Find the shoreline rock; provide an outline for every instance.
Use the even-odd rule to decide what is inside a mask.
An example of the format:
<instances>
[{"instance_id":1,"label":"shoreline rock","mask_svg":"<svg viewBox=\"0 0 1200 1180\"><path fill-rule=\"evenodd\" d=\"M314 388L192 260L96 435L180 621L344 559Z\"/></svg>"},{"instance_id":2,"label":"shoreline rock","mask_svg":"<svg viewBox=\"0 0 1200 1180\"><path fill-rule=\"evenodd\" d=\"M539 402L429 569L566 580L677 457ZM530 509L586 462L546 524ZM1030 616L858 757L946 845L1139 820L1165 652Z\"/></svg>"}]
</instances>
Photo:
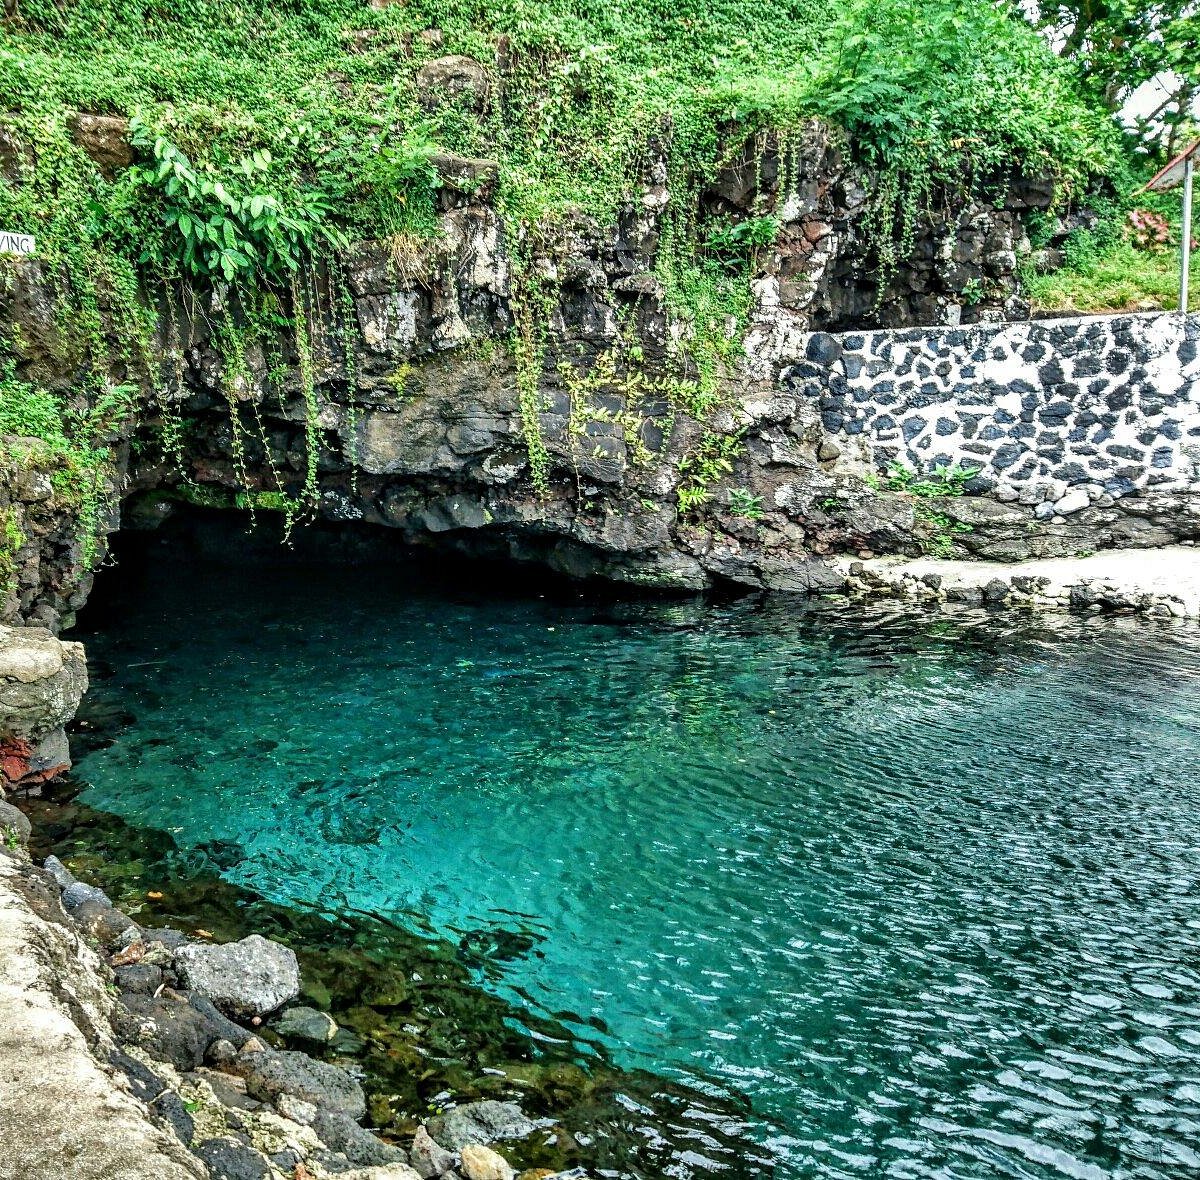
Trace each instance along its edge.
<instances>
[{"instance_id":1,"label":"shoreline rock","mask_svg":"<svg viewBox=\"0 0 1200 1180\"><path fill-rule=\"evenodd\" d=\"M206 997L229 1016L250 1018L266 1016L300 994L300 972L295 953L288 948L257 935L252 934L236 942L221 945L189 944L175 952L182 985Z\"/></svg>"},{"instance_id":2,"label":"shoreline rock","mask_svg":"<svg viewBox=\"0 0 1200 1180\"><path fill-rule=\"evenodd\" d=\"M73 718L88 685L85 655L81 643L62 641L42 627L16 627L0 625L0 793L7 788L36 786L70 769L70 758L64 726Z\"/></svg>"}]
</instances>

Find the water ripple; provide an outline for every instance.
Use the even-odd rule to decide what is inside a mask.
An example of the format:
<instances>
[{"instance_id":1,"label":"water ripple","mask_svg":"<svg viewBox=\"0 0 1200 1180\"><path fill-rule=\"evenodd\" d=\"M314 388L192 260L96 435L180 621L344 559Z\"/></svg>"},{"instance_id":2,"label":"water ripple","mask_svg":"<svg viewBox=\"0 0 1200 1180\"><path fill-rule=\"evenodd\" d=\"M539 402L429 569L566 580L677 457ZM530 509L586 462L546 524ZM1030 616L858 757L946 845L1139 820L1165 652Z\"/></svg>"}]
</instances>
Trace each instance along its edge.
<instances>
[{"instance_id":1,"label":"water ripple","mask_svg":"<svg viewBox=\"0 0 1200 1180\"><path fill-rule=\"evenodd\" d=\"M234 608L218 584L157 585L134 621L89 640L139 714L115 743L83 761L90 803L174 832L181 846L208 849L231 878L281 900L369 912L461 940L484 985L572 1025L585 1047L601 1043L622 1062L749 1097L780 1177L1170 1177L1200 1171L1200 840L1195 768L1200 751L1200 645L1184 630L932 620L925 628L882 613L870 626L781 604L596 606L439 597L309 580L243 589ZM670 1176L689 1177L720 1170L720 1153L699 1111L680 1115ZM179 611L203 611L207 626L179 634Z\"/></svg>"}]
</instances>

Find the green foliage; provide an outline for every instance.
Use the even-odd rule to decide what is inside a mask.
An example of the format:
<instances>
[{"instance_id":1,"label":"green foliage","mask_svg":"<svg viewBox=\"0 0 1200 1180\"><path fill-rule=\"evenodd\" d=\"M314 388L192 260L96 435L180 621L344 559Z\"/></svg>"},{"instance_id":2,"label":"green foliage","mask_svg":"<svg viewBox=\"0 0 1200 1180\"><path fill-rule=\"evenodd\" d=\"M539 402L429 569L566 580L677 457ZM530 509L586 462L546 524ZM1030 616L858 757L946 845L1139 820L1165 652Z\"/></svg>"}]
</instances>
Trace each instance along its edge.
<instances>
[{"instance_id":1,"label":"green foliage","mask_svg":"<svg viewBox=\"0 0 1200 1180\"><path fill-rule=\"evenodd\" d=\"M966 523L952 520L949 516L931 509L928 505L922 504L916 508L915 519L926 530L923 545L924 551L930 556L944 559L954 557L954 542L956 537L973 531L972 526Z\"/></svg>"},{"instance_id":2,"label":"green foliage","mask_svg":"<svg viewBox=\"0 0 1200 1180\"><path fill-rule=\"evenodd\" d=\"M733 461L743 447L742 432L724 434L711 430L705 432L698 447L679 461L678 470L684 478L677 491L677 505L680 515L696 512L713 498L712 487L733 471Z\"/></svg>"},{"instance_id":3,"label":"green foliage","mask_svg":"<svg viewBox=\"0 0 1200 1180\"><path fill-rule=\"evenodd\" d=\"M1069 194L1111 163L1117 142L1110 122L1026 22L990 0L844 0L833 18L814 0L765 5L752 0L419 0L373 7L356 0L293 0L271 5L241 5L223 0L22 0L0 29L0 112L31 153L20 184L0 183L0 224L36 233L47 267L66 278L62 339L98 379L119 359L150 387L162 382L151 361L147 286L162 304L179 281L231 284L226 314L239 332L256 297L270 296L294 335L307 423L304 505L315 501L317 429L312 334L322 322L308 294L310 271L328 266L341 243L362 237L420 244L436 232L437 151L494 159L514 274L512 353L534 486L547 488L551 460L540 431L547 326L558 291L530 260L586 219L605 224L645 184L650 159L663 156L669 195L655 268L669 308L687 327L673 355L680 377L694 385L684 412L707 423L747 326L755 254L774 243L779 220L765 209L732 224L702 209L699 190L747 143L777 145L786 180L793 150L813 114L824 115L846 131L849 150L879 172L868 215L883 272L907 250L920 209L938 184L969 186L1014 166L1051 173ZM103 172L77 144L70 121L78 110L129 116L136 161L132 168ZM423 93L418 75L432 57L474 56L493 76L488 102ZM178 453L178 430L160 400L167 452ZM233 376L245 353L226 348Z\"/></svg>"},{"instance_id":4,"label":"green foliage","mask_svg":"<svg viewBox=\"0 0 1200 1180\"><path fill-rule=\"evenodd\" d=\"M111 495L108 485L112 472L111 454L104 441L134 413L136 389L129 386L99 386L77 400L90 408L83 412L70 409L62 397L19 380L10 363L0 371L0 453L21 463L35 462L50 471L52 487L62 506L76 513L84 565L91 565L98 555L104 520L110 507ZM4 519L0 548L12 555L24 544L11 514Z\"/></svg>"},{"instance_id":5,"label":"green foliage","mask_svg":"<svg viewBox=\"0 0 1200 1180\"><path fill-rule=\"evenodd\" d=\"M972 531L971 525L954 520L936 507L936 501L963 496L966 484L979 472L978 468L938 466L927 472L916 472L895 461L882 476L872 475L865 482L875 490L906 493L916 498L914 517L924 535L923 545L925 552L931 556L942 558L953 557L955 537Z\"/></svg>"},{"instance_id":6,"label":"green foliage","mask_svg":"<svg viewBox=\"0 0 1200 1180\"><path fill-rule=\"evenodd\" d=\"M14 510L10 507L0 511L0 596L6 595L16 587L17 569L16 559L26 540L17 522Z\"/></svg>"},{"instance_id":7,"label":"green foliage","mask_svg":"<svg viewBox=\"0 0 1200 1180\"><path fill-rule=\"evenodd\" d=\"M163 271L175 270L192 277L223 277L226 281L259 275L272 277L297 270L305 253L312 251L322 237L336 244L340 237L321 222L328 213L327 197L317 189L306 192L296 203L294 211L289 213L280 198L257 183L269 170L273 159L265 147L239 159L236 168L238 180L231 180L232 192L223 179L201 175L182 151L163 135L154 136L136 116L131 123L132 141L149 156L149 164L128 170L124 179L134 196L152 207L163 223L160 231L132 235L143 243L138 261L151 263Z\"/></svg>"},{"instance_id":8,"label":"green foliage","mask_svg":"<svg viewBox=\"0 0 1200 1180\"><path fill-rule=\"evenodd\" d=\"M1063 265L1047 272L1028 266L1022 276L1023 285L1037 311L1092 312L1171 309L1178 304L1179 252L1181 225L1179 201L1177 193L1153 194L1139 192L1144 174L1124 171L1119 177L1121 195L1093 199L1088 203L1095 216L1092 226L1075 229L1063 243ZM1050 217L1034 218L1028 228L1031 243L1036 249L1045 245L1054 219ZM1192 290L1191 310L1200 309L1200 291ZM1143 228L1148 221L1164 231L1147 234Z\"/></svg>"},{"instance_id":9,"label":"green foliage","mask_svg":"<svg viewBox=\"0 0 1200 1180\"><path fill-rule=\"evenodd\" d=\"M775 243L781 224L780 220L771 214L748 219L731 225L710 230L706 244L708 249L717 253L726 252L742 253L768 247Z\"/></svg>"},{"instance_id":10,"label":"green foliage","mask_svg":"<svg viewBox=\"0 0 1200 1180\"><path fill-rule=\"evenodd\" d=\"M897 462L890 465L882 480L876 480L874 486L890 491L904 492L925 499L964 495L964 485L980 472L978 468L954 467L939 464L927 473L914 472Z\"/></svg>"},{"instance_id":11,"label":"green foliage","mask_svg":"<svg viewBox=\"0 0 1200 1180\"><path fill-rule=\"evenodd\" d=\"M521 0L503 7L477 0L424 0L372 9L350 0L244 7L220 0L24 0L0 36L0 106L14 113L18 130L37 140L77 109L134 115L140 169L110 185L61 137L54 162L38 157L36 169L83 172L102 238L115 225L159 235L154 254L221 275L291 267L304 251L333 237L425 221L436 177L428 162L434 144L465 154L494 156L501 165L501 204L509 215L546 228L575 209L607 219L639 178L652 137L668 147L671 182L711 174L729 147L726 128L736 124L748 137L772 129L786 133L817 112L842 124L872 163L945 175L1008 164L1016 157L1075 182L1104 161L1111 140L1078 95L1072 77L1025 24L984 0L848 0L830 25L816 0L764 6L745 0ZM415 74L430 57L461 52L492 64L502 37L507 80L486 112L456 102L423 105ZM772 219L761 216L716 233L716 248L768 245ZM445 44L427 47L418 34L440 28ZM686 217L687 184L676 196Z\"/></svg>"},{"instance_id":12,"label":"green foliage","mask_svg":"<svg viewBox=\"0 0 1200 1180\"><path fill-rule=\"evenodd\" d=\"M1163 105L1149 117L1143 130L1156 137L1177 127L1185 118L1190 102L1200 86L1200 14L1192 0L1032 0L1026 8L1035 24L1048 31L1060 47L1060 55L1075 65L1089 90L1108 108L1114 110L1143 83L1170 70L1164 79L1169 87Z\"/></svg>"},{"instance_id":13,"label":"green foliage","mask_svg":"<svg viewBox=\"0 0 1200 1180\"><path fill-rule=\"evenodd\" d=\"M735 516L754 521L761 519L763 515L762 497L753 494L743 488L735 488L730 490L729 497L730 512Z\"/></svg>"}]
</instances>

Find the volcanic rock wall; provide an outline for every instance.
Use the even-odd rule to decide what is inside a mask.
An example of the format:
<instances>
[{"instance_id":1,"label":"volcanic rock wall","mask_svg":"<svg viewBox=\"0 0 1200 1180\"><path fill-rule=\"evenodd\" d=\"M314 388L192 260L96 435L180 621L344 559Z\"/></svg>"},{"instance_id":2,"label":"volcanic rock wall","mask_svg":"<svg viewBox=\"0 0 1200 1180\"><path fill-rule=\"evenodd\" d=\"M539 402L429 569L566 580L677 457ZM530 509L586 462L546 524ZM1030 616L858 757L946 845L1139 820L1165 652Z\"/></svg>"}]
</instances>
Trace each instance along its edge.
<instances>
[{"instance_id":1,"label":"volcanic rock wall","mask_svg":"<svg viewBox=\"0 0 1200 1180\"><path fill-rule=\"evenodd\" d=\"M1066 517L1094 505L1107 508L1136 493L1171 492L1190 497L1200 491L1200 316L1166 313L987 325L956 329L933 328L810 336L803 361L784 370L784 384L819 407L824 428L844 451L854 451L873 469L898 463L913 473L968 466L978 472L966 490L994 495L999 501L1036 505L1037 520Z\"/></svg>"}]
</instances>

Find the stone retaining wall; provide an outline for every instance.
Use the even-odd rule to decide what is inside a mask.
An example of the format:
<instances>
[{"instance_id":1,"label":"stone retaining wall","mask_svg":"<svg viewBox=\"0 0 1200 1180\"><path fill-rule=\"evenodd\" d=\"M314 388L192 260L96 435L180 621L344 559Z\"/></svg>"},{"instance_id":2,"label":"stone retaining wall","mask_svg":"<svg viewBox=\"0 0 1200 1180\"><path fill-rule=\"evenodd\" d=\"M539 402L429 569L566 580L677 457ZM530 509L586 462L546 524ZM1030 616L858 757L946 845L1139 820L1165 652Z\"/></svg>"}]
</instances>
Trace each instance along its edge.
<instances>
[{"instance_id":1,"label":"stone retaining wall","mask_svg":"<svg viewBox=\"0 0 1200 1180\"><path fill-rule=\"evenodd\" d=\"M940 465L979 468L979 475L967 489L1045 505L1044 516L1063 515L1140 491L1200 492L1200 316L1161 313L938 328L875 331L840 335L813 333L805 341L805 359L784 371L784 381L796 394L818 401L825 427L850 454L877 468L896 461L912 471L928 472Z\"/></svg>"}]
</instances>

